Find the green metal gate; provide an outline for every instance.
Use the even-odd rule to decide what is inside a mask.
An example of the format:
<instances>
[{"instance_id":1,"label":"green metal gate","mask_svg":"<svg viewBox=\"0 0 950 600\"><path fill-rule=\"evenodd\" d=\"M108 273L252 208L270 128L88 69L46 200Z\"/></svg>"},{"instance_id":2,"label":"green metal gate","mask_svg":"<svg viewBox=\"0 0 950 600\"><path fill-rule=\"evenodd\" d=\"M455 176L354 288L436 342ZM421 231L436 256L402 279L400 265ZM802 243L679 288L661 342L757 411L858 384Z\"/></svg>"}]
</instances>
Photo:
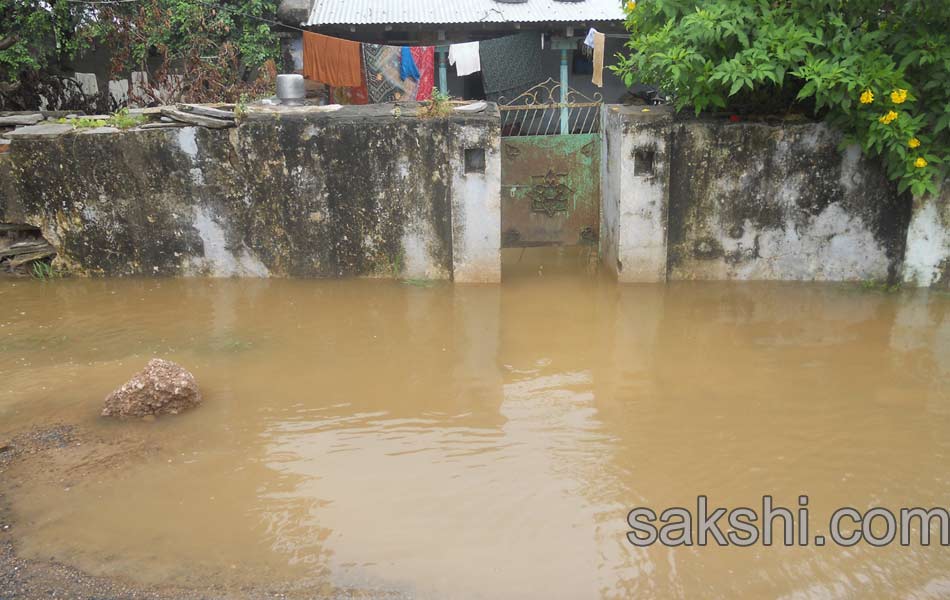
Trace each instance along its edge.
<instances>
[{"instance_id":1,"label":"green metal gate","mask_svg":"<svg viewBox=\"0 0 950 600\"><path fill-rule=\"evenodd\" d=\"M560 85L550 80L520 95L511 103L499 101L502 118L502 194L501 203L502 247L594 245L598 242L600 214L600 98L585 98L573 90L562 98L560 94Z\"/></svg>"}]
</instances>

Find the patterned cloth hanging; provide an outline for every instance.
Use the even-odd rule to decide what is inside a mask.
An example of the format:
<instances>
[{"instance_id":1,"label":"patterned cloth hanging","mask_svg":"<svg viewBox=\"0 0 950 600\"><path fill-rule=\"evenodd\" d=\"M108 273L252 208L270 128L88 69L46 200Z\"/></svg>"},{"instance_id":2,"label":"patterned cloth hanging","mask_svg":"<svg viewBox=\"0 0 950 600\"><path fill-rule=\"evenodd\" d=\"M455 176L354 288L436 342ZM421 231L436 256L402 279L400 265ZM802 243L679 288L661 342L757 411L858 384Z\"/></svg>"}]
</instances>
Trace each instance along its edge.
<instances>
[{"instance_id":1,"label":"patterned cloth hanging","mask_svg":"<svg viewBox=\"0 0 950 600\"><path fill-rule=\"evenodd\" d=\"M412 57L420 73L416 97L416 100L421 101L427 100L431 97L435 79L434 73L435 67L435 48L432 46L422 46L411 48Z\"/></svg>"},{"instance_id":2,"label":"patterned cloth hanging","mask_svg":"<svg viewBox=\"0 0 950 600\"><path fill-rule=\"evenodd\" d=\"M533 86L544 79L544 72L542 64L542 52L538 37L533 33L525 33L482 41L479 47L481 68L485 93L491 93Z\"/></svg>"},{"instance_id":3,"label":"patterned cloth hanging","mask_svg":"<svg viewBox=\"0 0 950 600\"><path fill-rule=\"evenodd\" d=\"M412 101L416 99L419 82L413 79L402 80L400 72L402 47L374 44L362 44L366 84L370 102L377 103L404 101Z\"/></svg>"}]
</instances>

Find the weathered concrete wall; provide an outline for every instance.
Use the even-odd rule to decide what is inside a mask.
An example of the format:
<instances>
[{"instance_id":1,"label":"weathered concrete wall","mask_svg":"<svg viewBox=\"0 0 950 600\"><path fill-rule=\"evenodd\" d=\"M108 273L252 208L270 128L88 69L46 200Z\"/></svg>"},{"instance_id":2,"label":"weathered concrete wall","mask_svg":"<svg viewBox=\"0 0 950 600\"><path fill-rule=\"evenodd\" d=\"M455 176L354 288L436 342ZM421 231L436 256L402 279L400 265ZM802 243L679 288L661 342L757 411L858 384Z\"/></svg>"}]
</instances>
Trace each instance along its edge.
<instances>
[{"instance_id":1,"label":"weathered concrete wall","mask_svg":"<svg viewBox=\"0 0 950 600\"><path fill-rule=\"evenodd\" d=\"M604 128L602 189L603 199L601 215L601 255L604 263L620 282L653 282L666 280L667 258L667 213L669 202L669 141L672 119L669 111L653 108L636 107L604 106L603 118Z\"/></svg>"},{"instance_id":2,"label":"weathered concrete wall","mask_svg":"<svg viewBox=\"0 0 950 600\"><path fill-rule=\"evenodd\" d=\"M774 125L672 117L666 108L606 107L608 153L607 161L615 171L609 173L604 211L610 246L603 251L608 267L617 271L620 281L661 281L665 279L750 280L806 280L829 281L869 279L894 280L900 276L910 213L910 198L899 195L875 162L865 159L856 146L840 152L840 134L822 124L808 123ZM652 169L643 168L643 159L652 156ZM612 214L619 214L619 221L611 225Z\"/></svg>"},{"instance_id":3,"label":"weathered concrete wall","mask_svg":"<svg viewBox=\"0 0 950 600\"><path fill-rule=\"evenodd\" d=\"M391 104L317 112L305 108L276 112L251 112L238 128L221 130L194 128L69 133L14 138L8 155L13 191L0 207L0 220L38 225L72 271L97 275L299 276L303 277L384 276L415 278L450 278L458 265L455 280L498 281L499 249L487 250L497 236L498 186L489 184L498 172L498 115L493 105L483 114L436 119L418 119L406 108L394 114ZM489 164L484 173L464 173L464 149L478 146L485 149Z\"/></svg>"},{"instance_id":4,"label":"weathered concrete wall","mask_svg":"<svg viewBox=\"0 0 950 600\"><path fill-rule=\"evenodd\" d=\"M903 281L908 284L920 287L933 287L946 290L950 289L950 182L945 182L939 194L915 199L907 235L905 259L903 267Z\"/></svg>"}]
</instances>

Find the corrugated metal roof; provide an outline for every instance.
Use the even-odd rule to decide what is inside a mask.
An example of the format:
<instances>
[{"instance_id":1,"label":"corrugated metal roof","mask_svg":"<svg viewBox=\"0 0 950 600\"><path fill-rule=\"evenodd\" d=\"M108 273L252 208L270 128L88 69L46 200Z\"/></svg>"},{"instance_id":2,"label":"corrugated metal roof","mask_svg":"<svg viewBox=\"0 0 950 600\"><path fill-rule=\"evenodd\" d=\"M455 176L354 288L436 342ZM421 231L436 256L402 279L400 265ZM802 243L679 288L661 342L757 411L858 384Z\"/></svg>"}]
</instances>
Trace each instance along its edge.
<instances>
[{"instance_id":1,"label":"corrugated metal roof","mask_svg":"<svg viewBox=\"0 0 950 600\"><path fill-rule=\"evenodd\" d=\"M575 22L624 20L624 15L621 6L621 0L588 0L568 2L553 0L529 0L523 3L505 3L492 0L313 0L310 16L305 25L339 25L420 23L425 24L535 22L551 22L570 21Z\"/></svg>"}]
</instances>

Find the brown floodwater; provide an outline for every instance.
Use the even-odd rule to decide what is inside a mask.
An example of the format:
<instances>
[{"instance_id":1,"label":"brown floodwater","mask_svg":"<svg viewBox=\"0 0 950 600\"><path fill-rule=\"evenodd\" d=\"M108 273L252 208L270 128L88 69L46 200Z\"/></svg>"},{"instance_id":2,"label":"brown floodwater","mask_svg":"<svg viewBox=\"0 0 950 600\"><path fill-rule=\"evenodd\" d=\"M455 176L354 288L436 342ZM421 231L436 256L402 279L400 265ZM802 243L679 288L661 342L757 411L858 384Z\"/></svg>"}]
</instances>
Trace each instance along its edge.
<instances>
[{"instance_id":1,"label":"brown floodwater","mask_svg":"<svg viewBox=\"0 0 950 600\"><path fill-rule=\"evenodd\" d=\"M703 493L714 507L760 506L764 494L793 509L800 493L810 496L812 530L824 531L833 507L950 506L950 297L932 292L880 293L849 284L693 283L618 286L600 277L521 262L508 268L503 286L413 285L389 281L213 280L81 280L0 282L0 433L35 424L74 421L104 436L132 431L161 447L122 469L63 485L25 485L11 495L20 552L26 557L61 561L91 573L140 582L356 590L430 598L759 598L950 597L950 549L937 546L772 547L636 548L626 540L628 511L635 507L693 506ZM97 417L104 396L155 356L171 358L195 372L206 402L193 412L152 422L108 422Z\"/></svg>"}]
</instances>

